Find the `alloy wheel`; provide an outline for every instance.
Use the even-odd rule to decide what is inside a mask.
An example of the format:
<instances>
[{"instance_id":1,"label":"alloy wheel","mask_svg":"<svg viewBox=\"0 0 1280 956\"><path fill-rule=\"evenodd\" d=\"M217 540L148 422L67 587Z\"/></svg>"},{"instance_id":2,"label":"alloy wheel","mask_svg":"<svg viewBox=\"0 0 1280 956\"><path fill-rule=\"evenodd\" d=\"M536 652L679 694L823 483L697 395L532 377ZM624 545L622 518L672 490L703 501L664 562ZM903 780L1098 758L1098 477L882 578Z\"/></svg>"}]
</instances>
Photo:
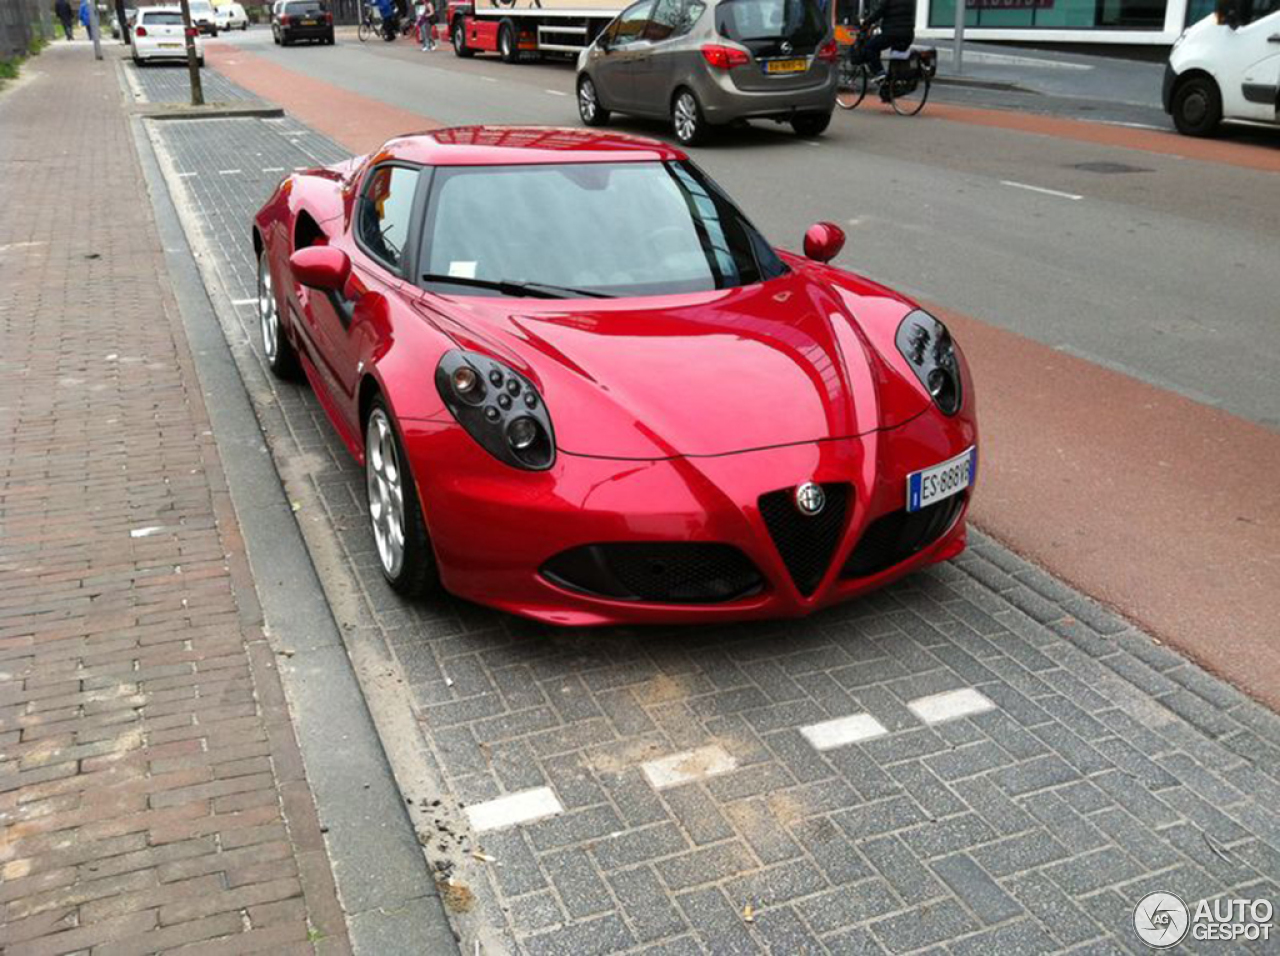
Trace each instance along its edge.
<instances>
[{"instance_id":1,"label":"alloy wheel","mask_svg":"<svg viewBox=\"0 0 1280 956\"><path fill-rule=\"evenodd\" d=\"M268 363L274 363L277 358L279 343L279 323L278 308L273 292L273 282L267 257L264 253L260 258L259 265L258 302L263 349Z\"/></svg>"},{"instance_id":2,"label":"alloy wheel","mask_svg":"<svg viewBox=\"0 0 1280 956\"><path fill-rule=\"evenodd\" d=\"M674 114L674 125L677 138L684 143L692 142L697 136L698 130L698 107L696 101L691 93L683 92L677 99Z\"/></svg>"},{"instance_id":3,"label":"alloy wheel","mask_svg":"<svg viewBox=\"0 0 1280 956\"><path fill-rule=\"evenodd\" d=\"M375 408L370 415L367 427L365 444L367 496L370 518L376 546L383 569L388 577L394 578L400 574L405 555L404 488L403 479L391 423L386 413L380 408Z\"/></svg>"},{"instance_id":4,"label":"alloy wheel","mask_svg":"<svg viewBox=\"0 0 1280 956\"><path fill-rule=\"evenodd\" d=\"M578 87L578 102L581 118L588 124L594 121L598 108L596 92L592 81L584 76Z\"/></svg>"}]
</instances>

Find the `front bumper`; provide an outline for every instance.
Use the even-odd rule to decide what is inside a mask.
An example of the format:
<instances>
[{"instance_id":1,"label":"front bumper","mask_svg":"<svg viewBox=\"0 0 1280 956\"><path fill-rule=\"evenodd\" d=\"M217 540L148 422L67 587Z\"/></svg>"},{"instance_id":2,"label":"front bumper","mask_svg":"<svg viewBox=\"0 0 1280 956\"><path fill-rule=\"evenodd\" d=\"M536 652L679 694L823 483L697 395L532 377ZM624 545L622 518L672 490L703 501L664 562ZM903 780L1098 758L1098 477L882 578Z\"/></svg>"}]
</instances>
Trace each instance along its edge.
<instances>
[{"instance_id":1,"label":"front bumper","mask_svg":"<svg viewBox=\"0 0 1280 956\"><path fill-rule=\"evenodd\" d=\"M1164 113L1172 115L1172 95L1177 76L1170 63L1166 62L1162 80L1162 101Z\"/></svg>"},{"instance_id":2,"label":"front bumper","mask_svg":"<svg viewBox=\"0 0 1280 956\"><path fill-rule=\"evenodd\" d=\"M967 504L938 538L892 567L861 577L843 576L847 562L871 521L905 508L906 475L949 459L978 442L976 424L961 416L950 420L931 409L901 427L852 439L799 444L714 457L642 461L589 458L561 453L551 471L523 473L494 461L453 421L402 421L401 426L446 588L460 597L554 624L684 623L802 616L878 588L917 568L955 556L964 548ZM618 600L583 593L552 581L540 571L551 558L581 546L620 542L700 542L726 544L740 550L757 567L764 582L753 593L720 603L697 604ZM809 482L849 484L848 505L834 550L816 586L806 589L798 586L761 513L760 497Z\"/></svg>"}]
</instances>

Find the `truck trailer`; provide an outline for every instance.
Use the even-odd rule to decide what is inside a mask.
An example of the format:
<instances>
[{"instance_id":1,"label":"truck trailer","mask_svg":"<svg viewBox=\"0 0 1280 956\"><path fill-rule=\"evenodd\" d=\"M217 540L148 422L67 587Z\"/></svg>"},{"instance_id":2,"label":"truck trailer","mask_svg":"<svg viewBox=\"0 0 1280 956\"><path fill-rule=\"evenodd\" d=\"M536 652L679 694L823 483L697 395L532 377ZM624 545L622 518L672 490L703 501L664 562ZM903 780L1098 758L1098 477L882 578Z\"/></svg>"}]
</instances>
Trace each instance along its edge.
<instances>
[{"instance_id":1,"label":"truck trailer","mask_svg":"<svg viewBox=\"0 0 1280 956\"><path fill-rule=\"evenodd\" d=\"M447 5L449 34L456 56L467 57L480 53L498 53L504 62L513 63L524 57L538 58L545 54L575 55L594 41L598 35L631 0L595 0L590 7L583 7L580 0L527 0L521 6L517 0L510 6L483 6L471 0L454 0Z\"/></svg>"}]
</instances>

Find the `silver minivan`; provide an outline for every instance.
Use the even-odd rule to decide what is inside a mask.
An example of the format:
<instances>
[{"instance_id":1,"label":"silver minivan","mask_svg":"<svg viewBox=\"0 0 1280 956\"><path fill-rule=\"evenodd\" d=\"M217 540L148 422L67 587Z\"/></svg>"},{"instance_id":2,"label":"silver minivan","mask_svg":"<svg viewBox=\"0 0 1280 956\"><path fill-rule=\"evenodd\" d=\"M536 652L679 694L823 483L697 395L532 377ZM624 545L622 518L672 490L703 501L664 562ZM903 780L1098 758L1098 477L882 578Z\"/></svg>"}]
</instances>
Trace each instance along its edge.
<instances>
[{"instance_id":1,"label":"silver minivan","mask_svg":"<svg viewBox=\"0 0 1280 956\"><path fill-rule=\"evenodd\" d=\"M703 141L710 127L761 117L789 123L800 136L817 136L827 128L835 104L838 54L826 3L821 0L641 0L620 13L578 57L577 94L580 117L589 126L604 125L613 111L642 116L670 118L676 138L687 146Z\"/></svg>"}]
</instances>

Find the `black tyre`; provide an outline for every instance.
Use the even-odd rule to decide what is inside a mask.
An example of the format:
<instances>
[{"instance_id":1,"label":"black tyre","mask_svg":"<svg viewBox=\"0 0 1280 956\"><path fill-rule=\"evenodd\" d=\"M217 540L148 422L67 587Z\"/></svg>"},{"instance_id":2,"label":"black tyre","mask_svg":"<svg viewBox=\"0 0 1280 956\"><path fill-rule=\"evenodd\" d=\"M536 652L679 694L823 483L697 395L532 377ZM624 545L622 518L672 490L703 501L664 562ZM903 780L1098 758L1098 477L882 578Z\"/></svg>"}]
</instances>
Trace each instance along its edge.
<instances>
[{"instance_id":1,"label":"black tyre","mask_svg":"<svg viewBox=\"0 0 1280 956\"><path fill-rule=\"evenodd\" d=\"M366 21L362 20L358 27L358 40L361 42L365 42L372 35L373 31L371 25Z\"/></svg>"},{"instance_id":2,"label":"black tyre","mask_svg":"<svg viewBox=\"0 0 1280 956\"><path fill-rule=\"evenodd\" d=\"M299 377L301 369L297 354L289 340L282 323L267 254L265 250L259 255L258 278L258 305L263 354L273 375L284 380L292 380Z\"/></svg>"},{"instance_id":3,"label":"black tyre","mask_svg":"<svg viewBox=\"0 0 1280 956\"><path fill-rule=\"evenodd\" d=\"M514 24L510 21L505 21L500 25L498 43L499 53L503 63L514 64L519 60L520 56L518 44L518 33Z\"/></svg>"},{"instance_id":4,"label":"black tyre","mask_svg":"<svg viewBox=\"0 0 1280 956\"><path fill-rule=\"evenodd\" d=\"M577 87L577 98L580 117L585 125L592 127L605 126L610 120L610 111L602 106L599 101L598 92L590 76L583 74L579 79Z\"/></svg>"},{"instance_id":5,"label":"black tyre","mask_svg":"<svg viewBox=\"0 0 1280 956\"><path fill-rule=\"evenodd\" d=\"M852 62L850 56L842 57L838 70L838 87L836 102L839 107L850 111L860 105L867 93L869 84L869 72L864 64Z\"/></svg>"},{"instance_id":6,"label":"black tyre","mask_svg":"<svg viewBox=\"0 0 1280 956\"><path fill-rule=\"evenodd\" d=\"M819 136L827 129L831 121L832 113L806 113L795 116L791 121L792 127L796 134L806 138Z\"/></svg>"},{"instance_id":7,"label":"black tyre","mask_svg":"<svg viewBox=\"0 0 1280 956\"><path fill-rule=\"evenodd\" d=\"M694 146L705 142L708 135L707 125L703 112L695 94L690 89L680 89L672 100L672 126L676 139L684 146Z\"/></svg>"},{"instance_id":8,"label":"black tyre","mask_svg":"<svg viewBox=\"0 0 1280 956\"><path fill-rule=\"evenodd\" d=\"M404 451L398 427L384 400L379 395L372 402L365 425L366 499L372 532L381 570L392 589L406 596L417 597L439 590L439 574L408 458Z\"/></svg>"},{"instance_id":9,"label":"black tyre","mask_svg":"<svg viewBox=\"0 0 1280 956\"><path fill-rule=\"evenodd\" d=\"M887 89L887 98L895 113L905 116L915 116L922 110L928 98L931 86L930 78L920 70L913 70L913 75L906 79L892 79L892 69L882 89Z\"/></svg>"},{"instance_id":10,"label":"black tyre","mask_svg":"<svg viewBox=\"0 0 1280 956\"><path fill-rule=\"evenodd\" d=\"M1199 137L1207 137L1215 134L1222 120L1222 105L1220 92L1215 82L1207 76L1197 76L1183 81L1176 89L1172 103L1172 116L1177 130L1184 135Z\"/></svg>"},{"instance_id":11,"label":"black tyre","mask_svg":"<svg viewBox=\"0 0 1280 956\"><path fill-rule=\"evenodd\" d=\"M454 51L456 56L463 58L468 58L474 55L475 51L469 49L466 44L464 24L462 19L458 18L454 23L451 32L451 38Z\"/></svg>"}]
</instances>

